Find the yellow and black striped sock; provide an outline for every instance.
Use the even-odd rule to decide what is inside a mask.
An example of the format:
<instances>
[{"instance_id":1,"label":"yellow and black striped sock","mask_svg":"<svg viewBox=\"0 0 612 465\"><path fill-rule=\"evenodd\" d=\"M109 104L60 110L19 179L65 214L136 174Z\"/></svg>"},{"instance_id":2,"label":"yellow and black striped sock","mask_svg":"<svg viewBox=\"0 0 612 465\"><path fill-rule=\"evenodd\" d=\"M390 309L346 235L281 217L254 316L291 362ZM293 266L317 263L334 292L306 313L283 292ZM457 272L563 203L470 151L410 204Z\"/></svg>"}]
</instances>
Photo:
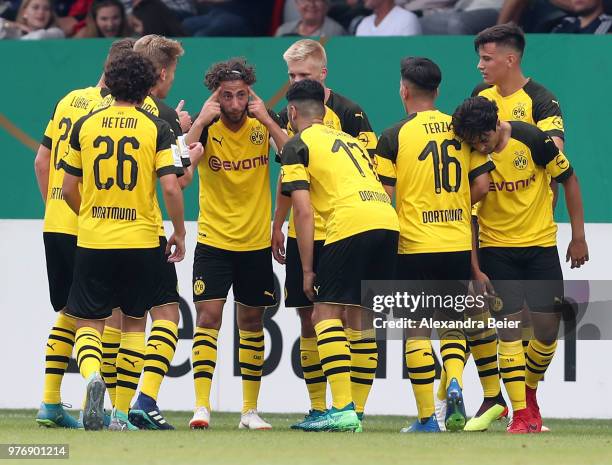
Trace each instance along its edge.
<instances>
[{"instance_id":1,"label":"yellow and black striped sock","mask_svg":"<svg viewBox=\"0 0 612 465\"><path fill-rule=\"evenodd\" d=\"M102 337L102 349L103 353L102 358L101 374L105 383L106 387L112 406L115 406L117 375L116 361L121 341L121 330L110 326L106 325Z\"/></svg>"},{"instance_id":2,"label":"yellow and black striped sock","mask_svg":"<svg viewBox=\"0 0 612 465\"><path fill-rule=\"evenodd\" d=\"M557 345L557 340L551 345L547 345L541 342L536 339L532 339L528 347L526 355L526 385L532 389L536 389L539 382L543 377L548 367L554 356Z\"/></svg>"},{"instance_id":3,"label":"yellow and black striped sock","mask_svg":"<svg viewBox=\"0 0 612 465\"><path fill-rule=\"evenodd\" d=\"M375 330L371 329L361 331L348 328L345 331L350 344L351 364L351 390L356 412L360 414L364 412L366 402L373 384L378 363L378 355Z\"/></svg>"},{"instance_id":4,"label":"yellow and black striped sock","mask_svg":"<svg viewBox=\"0 0 612 465\"><path fill-rule=\"evenodd\" d=\"M435 376L435 365L433 355L433 348L429 339L407 339L405 346L405 358L409 376L417 405L419 419L423 420L430 417L435 412L433 392L433 388Z\"/></svg>"},{"instance_id":5,"label":"yellow and black striped sock","mask_svg":"<svg viewBox=\"0 0 612 465\"><path fill-rule=\"evenodd\" d=\"M440 380L437 391L436 395L437 395L438 400L446 400L447 384L448 380L446 372L444 369L444 366L442 366ZM471 354L469 343L466 338L466 350L465 354L464 369Z\"/></svg>"},{"instance_id":6,"label":"yellow and black striped sock","mask_svg":"<svg viewBox=\"0 0 612 465\"><path fill-rule=\"evenodd\" d=\"M242 379L243 401L242 414L250 410L257 409L257 403L260 389L262 372L264 360L264 331L247 331L239 330L240 341L239 344L239 362Z\"/></svg>"},{"instance_id":7,"label":"yellow and black striped sock","mask_svg":"<svg viewBox=\"0 0 612 465\"><path fill-rule=\"evenodd\" d=\"M74 349L75 349L77 363L81 374L87 380L93 373L100 372L102 353L101 335L98 331L90 327L82 327L76 330L75 343Z\"/></svg>"},{"instance_id":8,"label":"yellow and black striped sock","mask_svg":"<svg viewBox=\"0 0 612 465\"><path fill-rule=\"evenodd\" d=\"M76 327L75 329L76 320L72 317L59 312L55 323L51 330L46 344L45 357L45 372L44 383L43 402L49 404L57 404L61 403L61 384L74 346Z\"/></svg>"},{"instance_id":9,"label":"yellow and black striped sock","mask_svg":"<svg viewBox=\"0 0 612 465\"><path fill-rule=\"evenodd\" d=\"M438 330L440 341L440 351L446 376L445 385L447 389L450 382L454 377L458 381L459 385L463 388L462 376L466 358L466 350L467 344L463 330L443 328Z\"/></svg>"},{"instance_id":10,"label":"yellow and black striped sock","mask_svg":"<svg viewBox=\"0 0 612 465\"><path fill-rule=\"evenodd\" d=\"M146 346L141 392L146 395L156 400L158 396L161 384L165 376L168 371L176 349L176 345L178 341L178 325L172 321L166 320L155 320L152 325L151 331Z\"/></svg>"},{"instance_id":11,"label":"yellow and black striped sock","mask_svg":"<svg viewBox=\"0 0 612 465\"><path fill-rule=\"evenodd\" d=\"M145 350L145 332L122 332L120 348L117 357L117 383L115 404L115 408L119 411L126 413L129 411L132 399L138 387L139 380L143 369Z\"/></svg>"},{"instance_id":12,"label":"yellow and black striped sock","mask_svg":"<svg viewBox=\"0 0 612 465\"><path fill-rule=\"evenodd\" d=\"M525 353L526 355L528 351L528 347L531 341L535 339L533 328L530 326L526 326L522 325L521 329L522 341L522 342L523 349Z\"/></svg>"},{"instance_id":13,"label":"yellow and black striped sock","mask_svg":"<svg viewBox=\"0 0 612 465\"><path fill-rule=\"evenodd\" d=\"M499 341L499 363L501 375L507 392L512 404L513 411L520 410L526 408L525 375L525 356L523 351L522 342L520 340L511 342Z\"/></svg>"},{"instance_id":14,"label":"yellow and black striped sock","mask_svg":"<svg viewBox=\"0 0 612 465\"><path fill-rule=\"evenodd\" d=\"M323 372L317 347L317 341L316 337L308 338L300 337L300 361L311 404L311 410L325 411L327 409L326 404L326 400L327 380Z\"/></svg>"},{"instance_id":15,"label":"yellow and black striped sock","mask_svg":"<svg viewBox=\"0 0 612 465\"><path fill-rule=\"evenodd\" d=\"M192 355L192 362L196 403L196 407L204 407L210 410L210 393L213 376L216 365L217 353L217 346L218 330L209 328L197 327L193 338Z\"/></svg>"},{"instance_id":16,"label":"yellow and black striped sock","mask_svg":"<svg viewBox=\"0 0 612 465\"><path fill-rule=\"evenodd\" d=\"M317 335L317 345L323 371L329 382L332 395L332 403L333 407L339 409L343 408L352 402L351 381L351 358L349 344L342 323L341 319L329 319L318 322L315 326L315 331Z\"/></svg>"},{"instance_id":17,"label":"yellow and black striped sock","mask_svg":"<svg viewBox=\"0 0 612 465\"><path fill-rule=\"evenodd\" d=\"M488 311L484 313L470 317L473 320L480 322L484 325L484 329L477 328L466 332L469 346L474 358L483 392L484 398L496 397L500 394L501 388L499 379L498 358L498 341L497 334L494 328L487 328L487 322L491 315Z\"/></svg>"}]
</instances>

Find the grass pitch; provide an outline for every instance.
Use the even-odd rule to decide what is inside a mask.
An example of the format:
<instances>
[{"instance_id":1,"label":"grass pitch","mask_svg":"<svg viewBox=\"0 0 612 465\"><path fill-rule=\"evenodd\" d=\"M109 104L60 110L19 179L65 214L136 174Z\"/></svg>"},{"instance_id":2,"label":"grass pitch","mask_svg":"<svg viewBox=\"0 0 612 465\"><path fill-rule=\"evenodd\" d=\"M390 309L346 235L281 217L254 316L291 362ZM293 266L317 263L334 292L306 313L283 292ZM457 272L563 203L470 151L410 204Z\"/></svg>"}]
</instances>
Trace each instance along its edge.
<instances>
[{"instance_id":1,"label":"grass pitch","mask_svg":"<svg viewBox=\"0 0 612 465\"><path fill-rule=\"evenodd\" d=\"M213 412L211 429L204 431L190 431L187 425L192 412L167 412L166 417L178 430L169 432L142 431L129 433L107 432L90 432L40 428L34 421L35 410L0 410L0 443L66 443L70 445L70 460L51 460L52 463L123 465L127 464L170 465L203 463L214 464L264 465L335 464L444 464L448 465L481 464L596 465L612 463L612 420L546 420L545 424L551 428L553 432L536 435L509 436L505 432L505 424L498 422L490 431L483 433L428 434L410 435L397 433L406 423L406 419L395 416L366 416L363 434L341 433L306 433L289 430L289 426L302 417L294 414L269 414L263 415L275 428L271 431L246 431L237 429L240 414ZM16 462L41 464L40 460L24 459Z\"/></svg>"}]
</instances>

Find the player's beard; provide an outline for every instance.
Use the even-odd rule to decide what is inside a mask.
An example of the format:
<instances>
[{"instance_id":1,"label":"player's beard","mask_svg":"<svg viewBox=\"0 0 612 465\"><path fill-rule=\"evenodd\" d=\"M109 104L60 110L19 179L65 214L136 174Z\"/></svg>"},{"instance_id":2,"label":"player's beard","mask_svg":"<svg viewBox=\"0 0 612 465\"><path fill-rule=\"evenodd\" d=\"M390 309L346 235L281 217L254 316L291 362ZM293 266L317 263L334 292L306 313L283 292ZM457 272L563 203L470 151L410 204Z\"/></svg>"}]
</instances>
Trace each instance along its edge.
<instances>
[{"instance_id":1,"label":"player's beard","mask_svg":"<svg viewBox=\"0 0 612 465\"><path fill-rule=\"evenodd\" d=\"M593 13L599 8L599 4L595 4L595 5L588 7L575 11L575 14L579 17L585 17L589 16Z\"/></svg>"},{"instance_id":2,"label":"player's beard","mask_svg":"<svg viewBox=\"0 0 612 465\"><path fill-rule=\"evenodd\" d=\"M238 114L233 114L229 113L222 108L221 107L221 112L224 116L226 118L231 122L233 123L237 123L241 122L247 113L248 106L245 106L244 110Z\"/></svg>"}]
</instances>

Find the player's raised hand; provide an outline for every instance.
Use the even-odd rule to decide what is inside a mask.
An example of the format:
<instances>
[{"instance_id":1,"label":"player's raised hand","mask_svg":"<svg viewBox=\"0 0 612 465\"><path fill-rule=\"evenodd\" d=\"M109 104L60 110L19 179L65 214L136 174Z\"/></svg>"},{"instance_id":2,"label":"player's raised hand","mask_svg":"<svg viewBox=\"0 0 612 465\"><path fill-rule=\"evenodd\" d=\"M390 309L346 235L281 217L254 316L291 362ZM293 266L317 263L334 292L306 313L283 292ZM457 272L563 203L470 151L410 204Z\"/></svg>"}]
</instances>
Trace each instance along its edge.
<instances>
[{"instance_id":1,"label":"player's raised hand","mask_svg":"<svg viewBox=\"0 0 612 465\"><path fill-rule=\"evenodd\" d=\"M274 258L279 264L284 265L286 262L285 237L282 230L278 229L274 230L273 228L272 235L271 243L272 249L272 253Z\"/></svg>"},{"instance_id":2,"label":"player's raised hand","mask_svg":"<svg viewBox=\"0 0 612 465\"><path fill-rule=\"evenodd\" d=\"M179 234L174 232L169 239L166 248L166 254L170 254L168 258L168 262L173 263L179 262L183 260L185 253L185 233ZM174 250L171 249L174 245Z\"/></svg>"},{"instance_id":3,"label":"player's raised hand","mask_svg":"<svg viewBox=\"0 0 612 465\"><path fill-rule=\"evenodd\" d=\"M215 119L219 117L221 113L221 109L219 101L220 87L218 87L205 102L198 116L199 120L206 125L212 123Z\"/></svg>"},{"instance_id":4,"label":"player's raised hand","mask_svg":"<svg viewBox=\"0 0 612 465\"><path fill-rule=\"evenodd\" d=\"M584 238L580 239L572 239L568 247L566 255L566 262L569 262L571 259L571 268L579 268L586 263L585 262L589 260L588 246L585 239Z\"/></svg>"},{"instance_id":5,"label":"player's raised hand","mask_svg":"<svg viewBox=\"0 0 612 465\"><path fill-rule=\"evenodd\" d=\"M253 90L249 85L249 95L250 99L248 105L248 111L251 116L259 120L262 124L266 124L270 116L264 102Z\"/></svg>"},{"instance_id":6,"label":"player's raised hand","mask_svg":"<svg viewBox=\"0 0 612 465\"><path fill-rule=\"evenodd\" d=\"M192 123L192 119L188 112L183 110L185 102L184 100L180 100L175 110L178 116L181 129L183 133L187 133L191 127Z\"/></svg>"},{"instance_id":7,"label":"player's raised hand","mask_svg":"<svg viewBox=\"0 0 612 465\"><path fill-rule=\"evenodd\" d=\"M204 150L203 146L200 142L196 142L189 145L188 150L189 148L189 154L190 160L193 165L197 165L199 162L203 154Z\"/></svg>"}]
</instances>

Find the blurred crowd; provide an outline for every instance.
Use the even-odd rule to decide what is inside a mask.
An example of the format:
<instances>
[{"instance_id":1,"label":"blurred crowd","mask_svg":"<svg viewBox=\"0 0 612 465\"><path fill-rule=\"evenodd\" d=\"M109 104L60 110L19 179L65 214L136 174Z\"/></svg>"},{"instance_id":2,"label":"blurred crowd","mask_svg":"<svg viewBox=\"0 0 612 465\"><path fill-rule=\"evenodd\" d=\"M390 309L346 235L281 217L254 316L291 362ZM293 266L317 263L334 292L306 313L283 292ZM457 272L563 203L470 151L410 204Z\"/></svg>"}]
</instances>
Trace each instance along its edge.
<instances>
[{"instance_id":1,"label":"blurred crowd","mask_svg":"<svg viewBox=\"0 0 612 465\"><path fill-rule=\"evenodd\" d=\"M172 37L197 36L283 36L326 37L342 35L371 36L390 36L464 34L475 34L486 27L511 21L521 25L526 32L539 33L571 33L606 34L612 32L612 0L0 0L0 39L44 39L143 36L151 33Z\"/></svg>"}]
</instances>

